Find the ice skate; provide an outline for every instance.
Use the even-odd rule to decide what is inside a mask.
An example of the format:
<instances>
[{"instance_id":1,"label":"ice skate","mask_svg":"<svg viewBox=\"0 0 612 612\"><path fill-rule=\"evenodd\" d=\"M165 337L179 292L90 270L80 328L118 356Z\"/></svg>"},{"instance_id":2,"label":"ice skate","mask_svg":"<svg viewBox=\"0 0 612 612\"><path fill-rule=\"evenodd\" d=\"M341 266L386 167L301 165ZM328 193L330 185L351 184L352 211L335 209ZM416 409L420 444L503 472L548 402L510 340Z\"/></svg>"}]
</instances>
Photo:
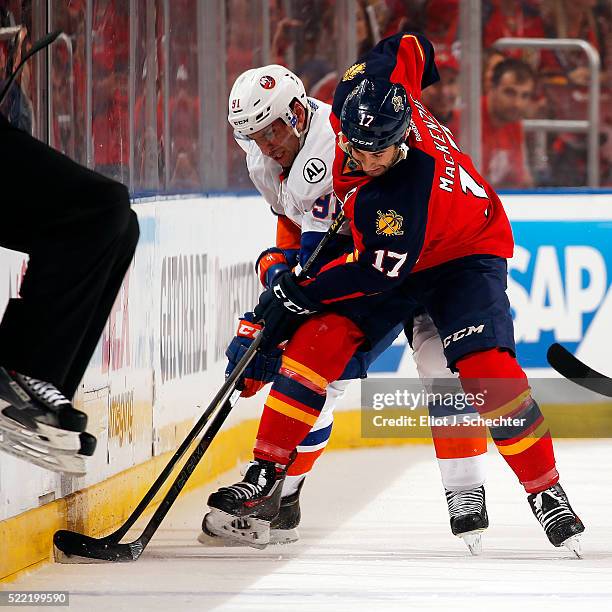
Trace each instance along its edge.
<instances>
[{"instance_id":1,"label":"ice skate","mask_svg":"<svg viewBox=\"0 0 612 612\"><path fill-rule=\"evenodd\" d=\"M301 514L299 500L300 493L304 480L300 482L297 492L281 498L279 513L271 522L270 527L270 544L286 544L295 542L299 540L299 532L297 528L300 522ZM228 540L224 537L220 537L207 531L204 523L203 530L198 537L199 542L207 546L241 546L242 542L233 541Z\"/></svg>"},{"instance_id":2,"label":"ice skate","mask_svg":"<svg viewBox=\"0 0 612 612\"><path fill-rule=\"evenodd\" d=\"M270 543L272 521L279 515L282 486L286 471L272 462L256 460L250 464L242 481L228 487L223 487L209 496L208 503L211 510L205 515L202 528L205 533L210 534L253 547L263 549Z\"/></svg>"},{"instance_id":3,"label":"ice skate","mask_svg":"<svg viewBox=\"0 0 612 612\"><path fill-rule=\"evenodd\" d=\"M86 471L85 457L93 454L96 444L95 436L84 432L87 422L87 414L75 409L53 384L0 368L0 449L14 456L50 470L78 476L84 475Z\"/></svg>"},{"instance_id":4,"label":"ice skate","mask_svg":"<svg viewBox=\"0 0 612 612\"><path fill-rule=\"evenodd\" d=\"M300 494L305 478L299 483L297 491L287 496L281 498L279 513L272 521L270 527L270 544L286 544L295 542L299 540L299 533L298 528L301 518L301 512L299 500Z\"/></svg>"},{"instance_id":5,"label":"ice skate","mask_svg":"<svg viewBox=\"0 0 612 612\"><path fill-rule=\"evenodd\" d=\"M453 534L463 539L472 555L479 555L482 551L482 532L489 527L489 523L486 509L484 485L475 488L462 491L451 491L445 488L445 493L449 511L451 529Z\"/></svg>"},{"instance_id":6,"label":"ice skate","mask_svg":"<svg viewBox=\"0 0 612 612\"><path fill-rule=\"evenodd\" d=\"M561 485L558 483L538 493L528 495L528 501L533 513L544 529L549 541L556 547L565 546L579 558L581 558L580 536L585 530L583 523L570 506L569 501Z\"/></svg>"}]
</instances>

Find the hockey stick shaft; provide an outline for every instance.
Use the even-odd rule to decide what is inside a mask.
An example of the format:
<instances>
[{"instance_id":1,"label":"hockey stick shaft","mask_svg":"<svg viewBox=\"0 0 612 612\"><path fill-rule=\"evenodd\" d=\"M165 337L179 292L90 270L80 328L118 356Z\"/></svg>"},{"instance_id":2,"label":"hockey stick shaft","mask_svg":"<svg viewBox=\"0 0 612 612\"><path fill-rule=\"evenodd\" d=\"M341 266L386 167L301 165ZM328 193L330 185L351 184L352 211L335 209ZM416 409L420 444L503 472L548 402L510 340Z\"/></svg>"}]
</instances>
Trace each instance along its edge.
<instances>
[{"instance_id":1,"label":"hockey stick shaft","mask_svg":"<svg viewBox=\"0 0 612 612\"><path fill-rule=\"evenodd\" d=\"M24 54L18 66L12 72L0 94L0 103L1 105L13 82L27 61L34 55L54 42L61 33L61 30L57 30L44 36L34 43L27 53Z\"/></svg>"},{"instance_id":2,"label":"hockey stick shaft","mask_svg":"<svg viewBox=\"0 0 612 612\"><path fill-rule=\"evenodd\" d=\"M301 271L298 278L301 279L306 276L310 269L321 252L338 232L346 219L342 210L341 210L336 218L332 223L319 243L315 248L308 259Z\"/></svg>"},{"instance_id":3,"label":"hockey stick shaft","mask_svg":"<svg viewBox=\"0 0 612 612\"><path fill-rule=\"evenodd\" d=\"M106 539L119 542L145 510L166 481L176 465L203 429L213 414L221 404L225 405L230 403L230 399L225 399L228 394L232 392L236 383L254 356L261 341L261 335L258 335L238 363L235 369L226 380L200 418L140 502L125 522L116 531L109 535Z\"/></svg>"},{"instance_id":4,"label":"hockey stick shaft","mask_svg":"<svg viewBox=\"0 0 612 612\"><path fill-rule=\"evenodd\" d=\"M161 524L163 520L198 465L232 409L240 394L240 389L235 389L216 415L200 441L176 477L170 488L162 500L137 541L138 547L143 551Z\"/></svg>"},{"instance_id":5,"label":"hockey stick shaft","mask_svg":"<svg viewBox=\"0 0 612 612\"><path fill-rule=\"evenodd\" d=\"M586 365L560 344L554 343L549 348L547 354L547 358L550 365L563 376L585 388L608 397L612 397L612 379Z\"/></svg>"}]
</instances>

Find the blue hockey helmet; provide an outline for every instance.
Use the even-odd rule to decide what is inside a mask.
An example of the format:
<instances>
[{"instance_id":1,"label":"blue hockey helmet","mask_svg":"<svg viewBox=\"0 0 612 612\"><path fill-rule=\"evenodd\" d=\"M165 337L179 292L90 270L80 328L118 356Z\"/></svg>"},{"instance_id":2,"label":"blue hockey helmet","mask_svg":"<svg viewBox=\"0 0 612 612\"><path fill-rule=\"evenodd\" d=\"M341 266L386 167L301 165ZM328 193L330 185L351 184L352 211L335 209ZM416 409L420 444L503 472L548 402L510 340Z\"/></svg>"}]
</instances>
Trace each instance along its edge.
<instances>
[{"instance_id":1,"label":"blue hockey helmet","mask_svg":"<svg viewBox=\"0 0 612 612\"><path fill-rule=\"evenodd\" d=\"M342 133L351 145L360 150L376 152L395 144L401 145L405 140L412 116L412 111L408 102L406 90L401 84L390 82L383 78L365 78L350 92L343 105L340 119Z\"/></svg>"}]
</instances>

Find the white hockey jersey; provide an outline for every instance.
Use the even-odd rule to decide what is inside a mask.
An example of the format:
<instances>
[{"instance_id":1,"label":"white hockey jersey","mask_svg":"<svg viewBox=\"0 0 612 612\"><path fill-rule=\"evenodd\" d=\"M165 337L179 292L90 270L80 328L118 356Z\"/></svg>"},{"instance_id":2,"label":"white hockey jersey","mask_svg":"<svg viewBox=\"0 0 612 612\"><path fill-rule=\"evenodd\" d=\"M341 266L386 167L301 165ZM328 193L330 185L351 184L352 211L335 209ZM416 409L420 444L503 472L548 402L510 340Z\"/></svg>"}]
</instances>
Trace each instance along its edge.
<instances>
[{"instance_id":1,"label":"white hockey jersey","mask_svg":"<svg viewBox=\"0 0 612 612\"><path fill-rule=\"evenodd\" d=\"M246 161L251 180L275 213L286 216L305 232L326 232L333 219L340 210L340 205L333 194L332 183L332 169L335 151L335 135L329 121L331 106L312 98L308 98L311 115L309 126L302 146L295 159L288 175L281 181L282 168L277 162L263 154L255 142L245 137L235 135L236 140L246 153ZM341 232L349 234L351 230L347 227Z\"/></svg>"}]
</instances>

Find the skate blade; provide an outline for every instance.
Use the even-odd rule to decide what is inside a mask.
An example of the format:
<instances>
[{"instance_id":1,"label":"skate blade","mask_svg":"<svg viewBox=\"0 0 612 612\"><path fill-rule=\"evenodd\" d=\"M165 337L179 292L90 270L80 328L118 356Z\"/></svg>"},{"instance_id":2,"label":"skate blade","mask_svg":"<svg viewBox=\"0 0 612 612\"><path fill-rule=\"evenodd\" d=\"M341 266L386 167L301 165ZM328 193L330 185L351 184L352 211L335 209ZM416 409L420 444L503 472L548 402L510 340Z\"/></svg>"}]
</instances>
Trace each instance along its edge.
<instances>
[{"instance_id":1,"label":"skate blade","mask_svg":"<svg viewBox=\"0 0 612 612\"><path fill-rule=\"evenodd\" d=\"M62 454L54 455L42 449L33 448L19 439L13 438L0 430L0 450L12 456L51 471L77 477L84 476L87 471L86 463L83 457L78 455L70 455Z\"/></svg>"},{"instance_id":2,"label":"skate blade","mask_svg":"<svg viewBox=\"0 0 612 612\"><path fill-rule=\"evenodd\" d=\"M37 454L53 456L54 455L73 455L80 449L74 450L69 450L61 448L57 448L49 444L48 440L42 440L36 435L23 435L22 432L17 433L13 431L1 430L0 428L0 432L4 435L7 440L24 447Z\"/></svg>"},{"instance_id":3,"label":"skate blade","mask_svg":"<svg viewBox=\"0 0 612 612\"><path fill-rule=\"evenodd\" d=\"M250 517L239 518L214 508L205 516L205 528L208 533L233 542L259 549L264 549L270 542L270 522Z\"/></svg>"},{"instance_id":4,"label":"skate blade","mask_svg":"<svg viewBox=\"0 0 612 612\"><path fill-rule=\"evenodd\" d=\"M245 545L241 542L227 539L205 531L201 531L196 540L204 546L215 548L232 547L239 547ZM270 529L270 540L269 545L281 545L293 543L299 541L299 533L297 529Z\"/></svg>"},{"instance_id":5,"label":"skate blade","mask_svg":"<svg viewBox=\"0 0 612 612\"><path fill-rule=\"evenodd\" d=\"M0 430L6 431L8 435L14 438L19 438L25 443L31 443L40 448L45 447L57 452L74 453L79 451L81 443L78 432L69 431L60 429L41 423L36 424L37 428L35 431L27 428L0 411Z\"/></svg>"},{"instance_id":6,"label":"skate blade","mask_svg":"<svg viewBox=\"0 0 612 612\"><path fill-rule=\"evenodd\" d=\"M576 558L582 559L582 551L581 547L580 536L576 535L569 538L561 544L567 548L578 557Z\"/></svg>"},{"instance_id":7,"label":"skate blade","mask_svg":"<svg viewBox=\"0 0 612 612\"><path fill-rule=\"evenodd\" d=\"M476 530L459 535L464 541L470 552L474 556L479 556L482 552L482 534L484 529L480 530Z\"/></svg>"},{"instance_id":8,"label":"skate blade","mask_svg":"<svg viewBox=\"0 0 612 612\"><path fill-rule=\"evenodd\" d=\"M212 548L221 548L242 547L246 544L235 540L231 540L223 536L219 536L202 530L197 537L197 541L204 546Z\"/></svg>"},{"instance_id":9,"label":"skate blade","mask_svg":"<svg viewBox=\"0 0 612 612\"><path fill-rule=\"evenodd\" d=\"M296 542L300 540L299 532L297 528L291 529L270 529L270 544L288 544Z\"/></svg>"}]
</instances>

